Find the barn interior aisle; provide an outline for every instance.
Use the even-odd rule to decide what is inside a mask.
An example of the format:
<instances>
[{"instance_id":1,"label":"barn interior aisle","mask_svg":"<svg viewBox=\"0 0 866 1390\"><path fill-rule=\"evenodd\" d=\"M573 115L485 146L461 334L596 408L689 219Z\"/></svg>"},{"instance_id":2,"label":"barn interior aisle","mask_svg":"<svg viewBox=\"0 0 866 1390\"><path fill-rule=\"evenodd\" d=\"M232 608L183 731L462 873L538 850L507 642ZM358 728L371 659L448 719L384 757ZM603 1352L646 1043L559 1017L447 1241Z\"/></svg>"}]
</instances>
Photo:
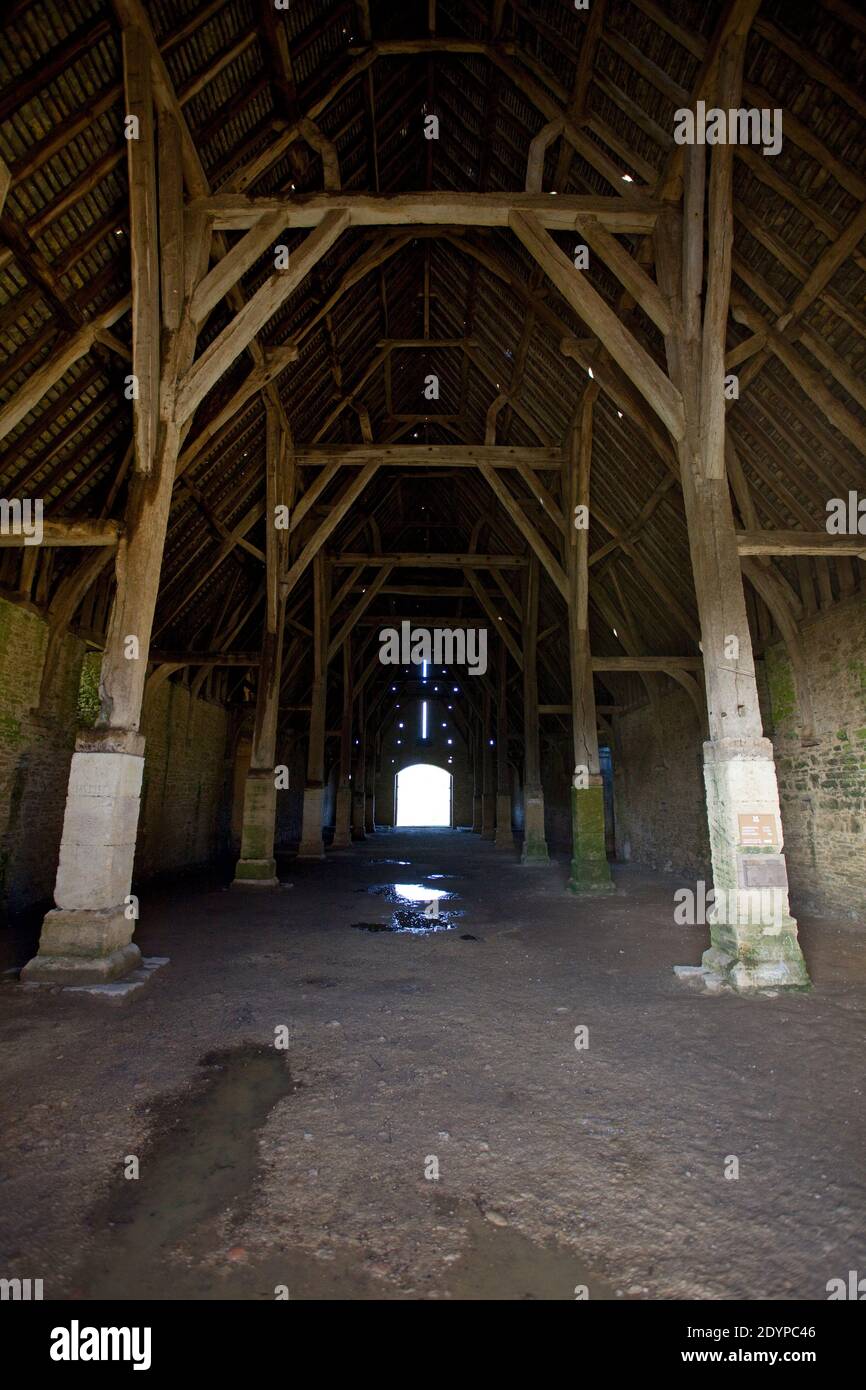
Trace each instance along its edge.
<instances>
[{"instance_id":1,"label":"barn interior aisle","mask_svg":"<svg viewBox=\"0 0 866 1390\"><path fill-rule=\"evenodd\" d=\"M861 1061L866 991L866 18L842 0L28 0L6 0L0 31L0 1292L9 1301L63 1301L76 1316L52 1359L78 1360L88 1307L254 1301L499 1300L743 1304L864 1298Z\"/></svg>"}]
</instances>

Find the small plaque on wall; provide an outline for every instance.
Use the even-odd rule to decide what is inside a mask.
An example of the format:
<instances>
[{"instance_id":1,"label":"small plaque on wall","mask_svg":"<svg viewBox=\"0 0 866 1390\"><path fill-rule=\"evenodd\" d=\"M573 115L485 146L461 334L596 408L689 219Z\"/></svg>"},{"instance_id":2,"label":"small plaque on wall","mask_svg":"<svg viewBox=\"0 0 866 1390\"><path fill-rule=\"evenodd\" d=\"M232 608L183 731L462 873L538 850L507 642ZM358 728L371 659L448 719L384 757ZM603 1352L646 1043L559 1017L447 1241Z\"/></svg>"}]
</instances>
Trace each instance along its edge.
<instances>
[{"instance_id":1,"label":"small plaque on wall","mask_svg":"<svg viewBox=\"0 0 866 1390\"><path fill-rule=\"evenodd\" d=\"M746 847L758 847L773 846L778 843L776 827L776 818L773 814L759 813L750 813L738 815L739 829L739 843Z\"/></svg>"},{"instance_id":2,"label":"small plaque on wall","mask_svg":"<svg viewBox=\"0 0 866 1390\"><path fill-rule=\"evenodd\" d=\"M787 889L788 885L785 857L780 854L767 854L759 856L737 855L739 887L746 889Z\"/></svg>"}]
</instances>

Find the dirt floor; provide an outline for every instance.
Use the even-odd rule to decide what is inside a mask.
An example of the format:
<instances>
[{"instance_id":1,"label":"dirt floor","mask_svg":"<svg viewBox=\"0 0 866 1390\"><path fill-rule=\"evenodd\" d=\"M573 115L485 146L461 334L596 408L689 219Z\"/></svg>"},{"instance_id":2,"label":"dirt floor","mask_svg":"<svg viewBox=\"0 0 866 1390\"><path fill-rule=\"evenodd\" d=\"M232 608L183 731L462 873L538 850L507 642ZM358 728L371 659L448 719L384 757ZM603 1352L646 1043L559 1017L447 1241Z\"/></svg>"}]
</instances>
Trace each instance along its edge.
<instances>
[{"instance_id":1,"label":"dirt floor","mask_svg":"<svg viewBox=\"0 0 866 1390\"><path fill-rule=\"evenodd\" d=\"M123 1006L22 987L8 974L0 991L0 1079L3 1113L0 1188L0 1275L43 1278L46 1298L573 1298L586 1288L591 1298L825 1298L827 1280L864 1267L864 1112L862 1054L866 973L863 925L802 919L801 938L816 988L809 994L762 999L706 994L674 977L672 966L699 962L707 932L673 924L674 877L618 866L610 898L578 901L566 893L567 863L531 869L469 833L385 832L319 863L285 865L292 888L232 890L212 876L144 891L138 940L146 956L170 956L145 995ZM438 924L395 883L441 889ZM361 929L395 924L440 927L428 934ZM575 1048L575 1028L588 1027L589 1048ZM724 1177L732 1155L739 1160L739 1179Z\"/></svg>"}]
</instances>

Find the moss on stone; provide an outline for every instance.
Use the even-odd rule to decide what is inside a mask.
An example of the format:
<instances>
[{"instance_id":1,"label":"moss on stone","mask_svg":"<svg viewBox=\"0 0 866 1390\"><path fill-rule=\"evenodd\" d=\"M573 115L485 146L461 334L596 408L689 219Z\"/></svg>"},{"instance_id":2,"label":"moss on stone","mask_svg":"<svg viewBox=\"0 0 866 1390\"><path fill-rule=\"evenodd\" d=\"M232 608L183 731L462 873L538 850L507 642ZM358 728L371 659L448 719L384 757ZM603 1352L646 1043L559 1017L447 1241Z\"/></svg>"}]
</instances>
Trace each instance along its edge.
<instances>
[{"instance_id":1,"label":"moss on stone","mask_svg":"<svg viewBox=\"0 0 866 1390\"><path fill-rule=\"evenodd\" d=\"M851 673L859 690L860 697L866 708L866 661L859 659L854 659L848 662L848 669Z\"/></svg>"},{"instance_id":2,"label":"moss on stone","mask_svg":"<svg viewBox=\"0 0 866 1390\"><path fill-rule=\"evenodd\" d=\"M775 646L768 649L766 655L766 672L773 724L775 728L792 719L796 713L796 695L792 668L783 647Z\"/></svg>"},{"instance_id":3,"label":"moss on stone","mask_svg":"<svg viewBox=\"0 0 866 1390\"><path fill-rule=\"evenodd\" d=\"M10 714L0 711L0 741L9 747L18 747L22 740L21 722Z\"/></svg>"},{"instance_id":4,"label":"moss on stone","mask_svg":"<svg viewBox=\"0 0 866 1390\"><path fill-rule=\"evenodd\" d=\"M87 652L82 663L77 695L77 718L79 726L83 728L93 728L100 713L99 683L102 657L100 652Z\"/></svg>"}]
</instances>

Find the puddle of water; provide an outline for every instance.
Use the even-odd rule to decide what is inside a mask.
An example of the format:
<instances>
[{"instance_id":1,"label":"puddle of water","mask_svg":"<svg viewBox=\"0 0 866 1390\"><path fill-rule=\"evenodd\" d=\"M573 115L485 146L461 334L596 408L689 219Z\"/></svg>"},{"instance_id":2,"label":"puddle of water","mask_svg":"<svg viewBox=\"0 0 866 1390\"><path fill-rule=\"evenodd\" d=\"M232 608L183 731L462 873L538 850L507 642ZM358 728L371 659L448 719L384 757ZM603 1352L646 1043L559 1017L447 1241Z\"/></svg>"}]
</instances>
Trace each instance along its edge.
<instances>
[{"instance_id":1,"label":"puddle of water","mask_svg":"<svg viewBox=\"0 0 866 1390\"><path fill-rule=\"evenodd\" d=\"M573 1301L576 1287L586 1287L590 1300L615 1298L615 1289L590 1273L576 1255L556 1246L539 1246L511 1228L495 1226L476 1210L469 1218L462 1214L470 1234L469 1245L463 1257L454 1265L446 1283L447 1292L454 1300L509 1300Z\"/></svg>"},{"instance_id":2,"label":"puddle of water","mask_svg":"<svg viewBox=\"0 0 866 1390\"><path fill-rule=\"evenodd\" d=\"M425 935L454 930L464 912L457 910L440 911L439 905L442 900L456 898L456 894L448 890L428 886L422 883L396 883L374 885L362 891L371 895L384 897L396 905L389 923L358 922L350 925L355 929L376 932L382 931L418 935Z\"/></svg>"},{"instance_id":3,"label":"puddle of water","mask_svg":"<svg viewBox=\"0 0 866 1390\"><path fill-rule=\"evenodd\" d=\"M459 912L449 913L440 913L438 917L427 917L424 912L406 908L398 908L392 915L389 923L359 922L351 924L352 929L374 932L382 932L395 934L428 935L456 930L458 923L453 919L463 915Z\"/></svg>"},{"instance_id":4,"label":"puddle of water","mask_svg":"<svg viewBox=\"0 0 866 1390\"><path fill-rule=\"evenodd\" d=\"M188 1096L168 1098L159 1108L152 1131L156 1138L140 1157L139 1179L124 1179L89 1223L100 1231L97 1247L74 1277L75 1295L90 1298L202 1298L222 1296L208 1290L220 1279L172 1259L182 1246L185 1254L195 1247L195 1237L205 1223L230 1207L238 1219L255 1199L258 1158L258 1133L274 1106L295 1089L282 1052L257 1047L205 1057L206 1083Z\"/></svg>"},{"instance_id":5,"label":"puddle of water","mask_svg":"<svg viewBox=\"0 0 866 1390\"><path fill-rule=\"evenodd\" d=\"M276 1288L285 1286L295 1301L400 1299L406 1296L398 1277L373 1279L364 1267L361 1250L338 1250L326 1261L289 1247L253 1264L214 1224L228 1209L237 1224L258 1204L258 1133L273 1108L295 1089L284 1055L271 1048L249 1047L203 1058L204 1082L190 1095L170 1097L154 1107L153 1140L141 1155L139 1180L121 1180L113 1193L88 1219L96 1237L95 1246L72 1277L68 1296L74 1299L153 1300L274 1300ZM470 1239L464 1253L440 1286L441 1296L458 1300L572 1300L576 1285L587 1285L591 1299L613 1297L613 1291L586 1271L574 1255L557 1247L536 1245L516 1231L491 1224L478 1208L442 1194L434 1196L434 1220L452 1217L467 1227ZM225 1240L227 1258L213 1262Z\"/></svg>"},{"instance_id":6,"label":"puddle of water","mask_svg":"<svg viewBox=\"0 0 866 1390\"><path fill-rule=\"evenodd\" d=\"M436 888L429 888L421 884L396 883L391 886L395 895L405 901L412 902L429 901L454 896L449 891Z\"/></svg>"}]
</instances>

